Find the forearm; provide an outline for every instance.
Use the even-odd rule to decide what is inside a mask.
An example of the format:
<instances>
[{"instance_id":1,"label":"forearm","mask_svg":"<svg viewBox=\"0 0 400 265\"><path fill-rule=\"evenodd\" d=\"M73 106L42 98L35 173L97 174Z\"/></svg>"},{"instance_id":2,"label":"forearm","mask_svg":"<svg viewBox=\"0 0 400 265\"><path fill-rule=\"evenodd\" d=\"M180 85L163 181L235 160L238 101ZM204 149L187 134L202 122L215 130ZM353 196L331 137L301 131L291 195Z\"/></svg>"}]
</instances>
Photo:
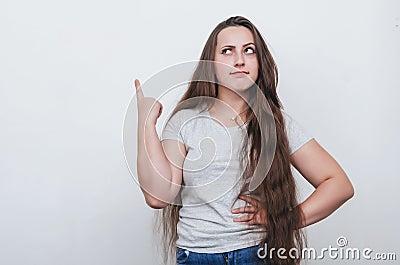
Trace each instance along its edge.
<instances>
[{"instance_id":1,"label":"forearm","mask_svg":"<svg viewBox=\"0 0 400 265\"><path fill-rule=\"evenodd\" d=\"M143 126L143 123L139 122L138 127L138 145L137 168L139 182L146 199L148 203L157 199L164 202L168 202L172 200L174 196L171 185L172 174L168 160L165 154L154 125L149 125Z\"/></svg>"},{"instance_id":2,"label":"forearm","mask_svg":"<svg viewBox=\"0 0 400 265\"><path fill-rule=\"evenodd\" d=\"M317 222L327 217L353 196L354 192L353 188L347 177L343 178L336 177L332 177L327 179L319 185L313 193L302 203L298 206L304 214L302 222L301 227L305 227L312 224Z\"/></svg>"}]
</instances>

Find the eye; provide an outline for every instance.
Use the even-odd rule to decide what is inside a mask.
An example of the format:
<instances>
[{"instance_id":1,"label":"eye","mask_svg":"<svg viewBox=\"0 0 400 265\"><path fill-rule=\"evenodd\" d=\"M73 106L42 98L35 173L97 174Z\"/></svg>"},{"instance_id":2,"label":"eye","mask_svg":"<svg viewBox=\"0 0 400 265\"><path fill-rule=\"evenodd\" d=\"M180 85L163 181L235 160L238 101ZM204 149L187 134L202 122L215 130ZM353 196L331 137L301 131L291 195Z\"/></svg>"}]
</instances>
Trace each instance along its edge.
<instances>
[{"instance_id":1,"label":"eye","mask_svg":"<svg viewBox=\"0 0 400 265\"><path fill-rule=\"evenodd\" d=\"M228 55L231 54L232 54L232 52L230 48L225 48L227 49L223 49L221 53L224 54Z\"/></svg>"},{"instance_id":2,"label":"eye","mask_svg":"<svg viewBox=\"0 0 400 265\"><path fill-rule=\"evenodd\" d=\"M249 47L245 48L245 53L252 54L256 53L255 52L255 51L252 47Z\"/></svg>"}]
</instances>

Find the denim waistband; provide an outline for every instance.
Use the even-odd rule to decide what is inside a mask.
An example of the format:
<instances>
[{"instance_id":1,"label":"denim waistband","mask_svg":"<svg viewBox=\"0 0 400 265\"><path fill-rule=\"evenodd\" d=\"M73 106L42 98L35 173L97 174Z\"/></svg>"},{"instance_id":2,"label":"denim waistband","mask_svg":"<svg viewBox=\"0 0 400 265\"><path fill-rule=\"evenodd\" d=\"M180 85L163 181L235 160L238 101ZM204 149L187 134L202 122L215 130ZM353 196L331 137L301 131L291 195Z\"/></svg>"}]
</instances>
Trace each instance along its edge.
<instances>
[{"instance_id":1,"label":"denim waistband","mask_svg":"<svg viewBox=\"0 0 400 265\"><path fill-rule=\"evenodd\" d=\"M177 248L176 256L177 264L198 265L202 264L223 265L237 265L241 264L256 265L268 265L267 260L261 259L258 255L258 251L260 248L260 244L253 246L249 247L221 253L200 253L191 251L184 248L178 247Z\"/></svg>"}]
</instances>

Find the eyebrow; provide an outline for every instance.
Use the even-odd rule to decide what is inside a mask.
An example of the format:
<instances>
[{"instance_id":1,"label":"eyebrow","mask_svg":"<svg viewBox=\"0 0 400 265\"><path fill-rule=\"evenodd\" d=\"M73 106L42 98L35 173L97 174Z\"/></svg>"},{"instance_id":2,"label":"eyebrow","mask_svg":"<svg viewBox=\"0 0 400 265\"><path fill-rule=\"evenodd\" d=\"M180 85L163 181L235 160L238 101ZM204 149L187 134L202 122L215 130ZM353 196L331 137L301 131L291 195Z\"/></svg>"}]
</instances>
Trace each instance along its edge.
<instances>
[{"instance_id":1,"label":"eyebrow","mask_svg":"<svg viewBox=\"0 0 400 265\"><path fill-rule=\"evenodd\" d=\"M220 48L226 48L224 47L230 48L234 48L237 46L231 45L225 45ZM250 45L254 45L254 46L256 45L252 42L250 42L245 44L241 47L244 47Z\"/></svg>"}]
</instances>

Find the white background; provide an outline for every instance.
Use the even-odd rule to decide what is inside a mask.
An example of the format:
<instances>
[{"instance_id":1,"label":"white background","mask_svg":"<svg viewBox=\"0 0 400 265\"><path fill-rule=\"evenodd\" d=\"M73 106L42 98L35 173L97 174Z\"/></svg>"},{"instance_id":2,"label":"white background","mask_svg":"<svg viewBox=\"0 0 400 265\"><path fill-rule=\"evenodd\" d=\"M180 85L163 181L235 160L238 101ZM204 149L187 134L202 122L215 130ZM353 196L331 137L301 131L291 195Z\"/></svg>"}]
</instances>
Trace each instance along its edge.
<instances>
[{"instance_id":1,"label":"white background","mask_svg":"<svg viewBox=\"0 0 400 265\"><path fill-rule=\"evenodd\" d=\"M242 15L250 19L260 30L270 46L280 70L279 94L286 110L316 138L342 165L355 186L355 196L329 218L307 228L310 248L336 247L337 236L346 236L349 247L370 248L377 252L398 252L399 189L398 152L400 145L399 93L400 83L400 1L204 1L190 3L186 1L100 1L88 0L52 1L2 0L0 7L0 264L12 265L129 264L157 264L159 256L154 250L158 242L152 239L152 209L145 205L143 197L125 163L122 142L123 121L127 107L134 92L133 79L138 78L143 82L162 69L178 63L197 59L209 34L218 23L232 15ZM303 181L299 181L303 198L313 190ZM345 261L326 258L321 264L340 264ZM347 264L379 264L373 261L347 261Z\"/></svg>"}]
</instances>

